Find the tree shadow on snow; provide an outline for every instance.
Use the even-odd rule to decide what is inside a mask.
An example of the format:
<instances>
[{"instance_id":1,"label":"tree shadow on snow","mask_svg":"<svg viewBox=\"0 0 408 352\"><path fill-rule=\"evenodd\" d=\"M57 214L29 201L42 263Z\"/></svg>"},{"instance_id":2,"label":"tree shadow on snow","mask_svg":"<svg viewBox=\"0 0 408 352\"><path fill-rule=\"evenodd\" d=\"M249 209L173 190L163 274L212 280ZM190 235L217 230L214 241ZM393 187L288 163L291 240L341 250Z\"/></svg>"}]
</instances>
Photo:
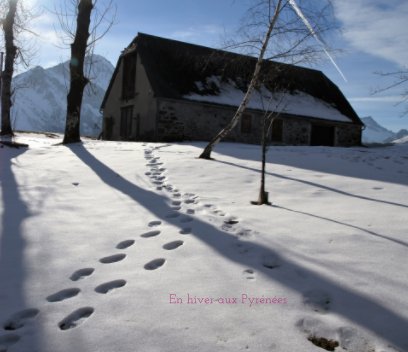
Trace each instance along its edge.
<instances>
[{"instance_id":1,"label":"tree shadow on snow","mask_svg":"<svg viewBox=\"0 0 408 352\"><path fill-rule=\"evenodd\" d=\"M297 182L310 186L323 189L328 191L337 193L346 196L363 200L391 205L399 207L408 208L408 205L400 203L377 199L369 197L354 194L344 191L331 187L319 184L319 183L309 181L287 176L281 175L276 173L266 172L266 174L275 177L280 178L286 180ZM258 169L253 168L236 164L231 162L218 160L213 160L216 162L236 167L252 171L258 173L262 172Z\"/></svg>"},{"instance_id":2,"label":"tree shadow on snow","mask_svg":"<svg viewBox=\"0 0 408 352\"><path fill-rule=\"evenodd\" d=\"M385 307L368 297L346 288L335 282L295 263L281 256L274 250L257 243L239 241L237 236L222 230L191 215L194 221L189 223L192 228L192 235L200 240L226 258L248 268L252 268L273 280L300 294L304 293L305 289L323 289L330 292L336 303L331 309L333 313L338 314L351 321L371 331L376 335L402 349L408 348L405 338L408 327L407 319ZM170 205L171 201L168 197L144 189L125 179L118 177L116 172L111 169L96 158L80 144L69 146L73 153L89 167L104 182L109 186L119 191L147 209L159 219L169 223L181 229L184 224L177 218L165 217L170 213L175 213ZM292 276L301 271L305 280L294 280ZM263 261L276 263L279 268L273 269ZM247 253L240 251L246 245Z\"/></svg>"},{"instance_id":3,"label":"tree shadow on snow","mask_svg":"<svg viewBox=\"0 0 408 352\"><path fill-rule=\"evenodd\" d=\"M352 147L354 148L328 147L296 146L271 146L267 155L267 162L281 165L330 174L369 180L399 184L408 185L408 178L406 172L406 156L399 155L395 151L400 150L401 146L385 147L380 149L384 151L384 155L381 155L378 148ZM213 157L217 159L216 154L243 160L256 161L260 163L261 153L261 147L256 145L226 142L222 142L217 145L213 152ZM184 142L183 144L191 145L198 148L197 157L201 153L200 146L206 144L197 142L193 143ZM392 174L381 171L390 167L400 169L400 173L396 172ZM405 171L405 175L401 174Z\"/></svg>"},{"instance_id":4,"label":"tree shadow on snow","mask_svg":"<svg viewBox=\"0 0 408 352\"><path fill-rule=\"evenodd\" d=\"M16 351L18 348L18 342L21 338L20 333L19 323L26 324L22 321L18 321L19 312L31 307L27 307L25 288L25 282L28 270L25 265L24 250L25 252L25 241L23 237L22 230L23 222L31 215L25 203L21 198L18 185L12 169L13 161L20 155L24 153L25 149L11 149L5 148L0 150L0 179L1 185L2 203L4 207L1 222L0 245L0 300L8 303L0 308L0 335L6 343L12 344L16 343ZM37 343L34 334L30 339L30 346L33 350L37 350ZM36 313L36 309L30 312Z\"/></svg>"}]
</instances>

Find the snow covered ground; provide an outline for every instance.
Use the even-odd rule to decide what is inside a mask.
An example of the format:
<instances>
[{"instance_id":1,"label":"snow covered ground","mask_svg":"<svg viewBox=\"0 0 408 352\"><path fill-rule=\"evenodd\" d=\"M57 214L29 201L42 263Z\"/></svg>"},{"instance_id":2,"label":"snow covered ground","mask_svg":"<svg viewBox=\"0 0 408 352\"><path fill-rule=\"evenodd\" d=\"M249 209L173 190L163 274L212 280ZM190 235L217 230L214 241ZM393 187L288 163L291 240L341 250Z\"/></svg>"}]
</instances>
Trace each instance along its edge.
<instances>
[{"instance_id":1,"label":"snow covered ground","mask_svg":"<svg viewBox=\"0 0 408 352\"><path fill-rule=\"evenodd\" d=\"M331 345L337 351L360 352L385 352L408 351L408 254L408 145L379 148L273 147L269 152L267 186L273 206L252 206L249 201L257 199L259 180L259 146L224 143L216 147L214 162L197 159L203 143L166 144L87 141L68 147L54 145L62 140L33 134L19 135L16 140L30 144L28 149L0 148L1 214L0 233L0 351L21 352L240 351L324 351L316 345Z\"/></svg>"}]
</instances>

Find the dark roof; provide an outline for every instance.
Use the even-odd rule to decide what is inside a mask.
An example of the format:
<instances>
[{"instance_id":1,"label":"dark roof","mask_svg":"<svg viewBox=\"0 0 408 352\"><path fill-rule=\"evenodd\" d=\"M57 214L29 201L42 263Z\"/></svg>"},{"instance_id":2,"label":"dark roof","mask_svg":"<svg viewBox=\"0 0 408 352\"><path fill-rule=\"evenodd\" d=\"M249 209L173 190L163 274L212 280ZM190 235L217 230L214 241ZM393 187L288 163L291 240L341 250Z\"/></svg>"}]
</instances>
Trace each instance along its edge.
<instances>
[{"instance_id":1,"label":"dark roof","mask_svg":"<svg viewBox=\"0 0 408 352\"><path fill-rule=\"evenodd\" d=\"M209 77L216 76L220 77L221 81L233 81L235 85L245 91L252 76L257 59L252 57L211 48L139 33L120 57L101 107L103 109L121 60L126 54L136 48L156 97L183 99L183 96L192 93L210 95L219 93L217 85L204 84L199 91L195 82L206 82ZM358 116L338 87L320 71L302 67L270 61L265 61L262 66L261 81L269 90L282 91L301 91L324 101L331 105L358 124L363 125Z\"/></svg>"}]
</instances>

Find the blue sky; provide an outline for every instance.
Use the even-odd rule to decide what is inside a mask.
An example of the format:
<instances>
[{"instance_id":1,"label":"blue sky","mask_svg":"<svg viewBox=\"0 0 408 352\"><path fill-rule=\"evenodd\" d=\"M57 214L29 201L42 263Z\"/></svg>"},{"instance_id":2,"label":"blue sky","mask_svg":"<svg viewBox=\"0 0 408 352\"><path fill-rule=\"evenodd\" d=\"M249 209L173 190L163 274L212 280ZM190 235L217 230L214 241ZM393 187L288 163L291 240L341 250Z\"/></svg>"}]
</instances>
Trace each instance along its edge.
<instances>
[{"instance_id":1,"label":"blue sky","mask_svg":"<svg viewBox=\"0 0 408 352\"><path fill-rule=\"evenodd\" d=\"M402 89L386 91L380 94L372 95L373 91L392 83L374 72L396 71L408 66L408 42L406 38L406 24L408 20L408 0L334 0L336 20L342 25L342 32L332 39L331 46L342 50L341 54L336 54L335 60L347 78L346 83L328 60L319 63L315 68L322 70L330 79L339 86L360 117L371 116L387 128L396 131L402 128L408 128L408 116L401 117L405 108L403 104L396 105L400 99L399 95ZM120 53L139 32L151 34L218 48L222 46L222 38L232 36L238 26L250 0L207 0L203 1L191 0L115 0L117 8L116 23L109 33L97 44L96 53L101 54L115 64ZM36 41L38 53L32 64L48 67L68 58L69 50L61 50L54 45L60 43L53 27L58 27L55 16L44 10L43 14L34 21L33 28L39 35ZM45 0L36 3L47 8L53 8L55 1ZM36 0L24 0L33 3Z\"/></svg>"}]
</instances>

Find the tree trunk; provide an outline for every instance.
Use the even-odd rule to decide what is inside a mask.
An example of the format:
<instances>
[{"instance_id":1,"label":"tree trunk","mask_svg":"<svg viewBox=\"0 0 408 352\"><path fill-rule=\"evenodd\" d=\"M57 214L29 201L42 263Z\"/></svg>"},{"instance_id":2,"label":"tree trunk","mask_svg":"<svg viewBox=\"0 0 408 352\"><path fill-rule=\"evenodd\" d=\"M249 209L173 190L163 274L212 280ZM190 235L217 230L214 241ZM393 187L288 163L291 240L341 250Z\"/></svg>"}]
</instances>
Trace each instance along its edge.
<instances>
[{"instance_id":1,"label":"tree trunk","mask_svg":"<svg viewBox=\"0 0 408 352\"><path fill-rule=\"evenodd\" d=\"M267 152L267 142L270 128L266 125L269 123L268 114L266 113L263 120L262 137L262 161L261 180L259 196L257 201L251 203L255 205L271 204L269 201L269 193L265 191L266 156ZM271 125L273 123L273 119L270 122Z\"/></svg>"},{"instance_id":2,"label":"tree trunk","mask_svg":"<svg viewBox=\"0 0 408 352\"><path fill-rule=\"evenodd\" d=\"M6 53L5 58L5 67L2 73L1 108L2 117L1 130L1 135L13 135L11 124L11 108L12 104L11 99L11 85L14 68L14 61L17 54L17 48L14 44L14 23L18 0L9 0L9 9L6 17L3 23L4 36L5 40L5 49Z\"/></svg>"},{"instance_id":3,"label":"tree trunk","mask_svg":"<svg viewBox=\"0 0 408 352\"><path fill-rule=\"evenodd\" d=\"M235 114L227 126L222 129L209 143L205 148L199 158L206 159L211 159L211 154L212 150L217 143L223 138L230 133L231 130L236 126L238 122L245 110L248 104L250 98L258 82L263 58L267 48L270 37L280 13L282 0L279 0L276 6L274 14L269 24L268 30L263 41L262 46L254 71L251 81L247 89L247 91L242 101Z\"/></svg>"},{"instance_id":4,"label":"tree trunk","mask_svg":"<svg viewBox=\"0 0 408 352\"><path fill-rule=\"evenodd\" d=\"M89 30L91 19L91 13L93 8L93 4L92 0L80 0L78 7L77 26L74 41L71 45L70 76L70 88L67 97L67 110L65 131L63 144L67 144L71 143L80 142L80 115L84 89L89 80L84 75L84 63L89 35Z\"/></svg>"}]
</instances>

